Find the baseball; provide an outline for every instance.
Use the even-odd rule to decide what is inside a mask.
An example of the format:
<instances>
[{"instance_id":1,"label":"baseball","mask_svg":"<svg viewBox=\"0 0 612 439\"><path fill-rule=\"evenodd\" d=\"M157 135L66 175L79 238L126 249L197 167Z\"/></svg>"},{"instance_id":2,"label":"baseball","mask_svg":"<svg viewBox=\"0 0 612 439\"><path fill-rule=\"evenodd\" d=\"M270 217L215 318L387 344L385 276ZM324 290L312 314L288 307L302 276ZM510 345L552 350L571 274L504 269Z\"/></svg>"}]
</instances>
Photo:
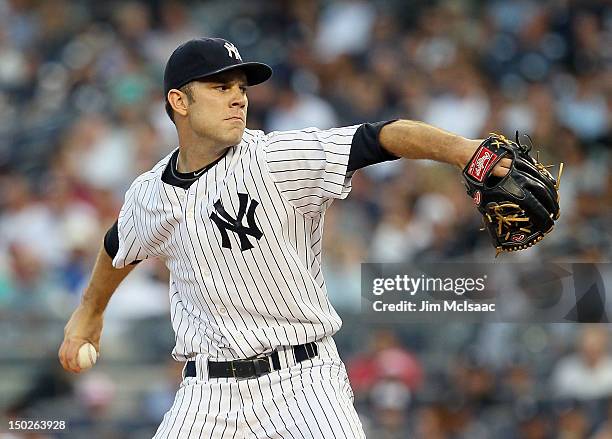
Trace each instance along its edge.
<instances>
[{"instance_id":1,"label":"baseball","mask_svg":"<svg viewBox=\"0 0 612 439\"><path fill-rule=\"evenodd\" d=\"M98 355L96 349L91 343L87 343L82 345L79 349L77 357L77 361L78 365L81 369L88 369L92 367L96 363Z\"/></svg>"}]
</instances>

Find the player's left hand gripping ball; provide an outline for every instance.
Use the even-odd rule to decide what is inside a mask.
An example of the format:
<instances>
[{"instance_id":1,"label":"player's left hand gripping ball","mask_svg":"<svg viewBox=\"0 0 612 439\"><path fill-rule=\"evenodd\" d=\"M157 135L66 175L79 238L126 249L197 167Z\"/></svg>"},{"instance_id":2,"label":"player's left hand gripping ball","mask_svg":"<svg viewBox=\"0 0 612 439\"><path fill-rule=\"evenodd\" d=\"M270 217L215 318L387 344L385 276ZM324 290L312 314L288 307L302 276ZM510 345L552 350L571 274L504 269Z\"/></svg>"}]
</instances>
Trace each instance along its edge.
<instances>
[{"instance_id":1,"label":"player's left hand gripping ball","mask_svg":"<svg viewBox=\"0 0 612 439\"><path fill-rule=\"evenodd\" d=\"M530 155L531 146L520 145L517 132L515 143L498 134L492 134L480 145L463 171L463 175L468 193L484 218L485 228L490 234L497 253L520 250L532 246L552 231L555 222L559 217L559 183L564 163L560 163L556 180L544 165ZM493 168L503 158L509 158L513 161L510 170L503 178L492 175Z\"/></svg>"}]
</instances>

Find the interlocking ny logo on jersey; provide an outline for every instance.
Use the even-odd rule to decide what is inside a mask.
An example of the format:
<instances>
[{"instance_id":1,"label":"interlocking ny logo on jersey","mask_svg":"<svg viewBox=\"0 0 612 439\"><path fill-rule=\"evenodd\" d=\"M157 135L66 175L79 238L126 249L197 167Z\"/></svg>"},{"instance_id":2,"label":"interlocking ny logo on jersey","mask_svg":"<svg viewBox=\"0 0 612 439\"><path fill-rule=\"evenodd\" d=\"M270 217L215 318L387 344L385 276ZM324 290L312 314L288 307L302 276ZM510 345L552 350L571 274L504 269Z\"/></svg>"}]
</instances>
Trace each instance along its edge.
<instances>
[{"instance_id":1,"label":"interlocking ny logo on jersey","mask_svg":"<svg viewBox=\"0 0 612 439\"><path fill-rule=\"evenodd\" d=\"M227 230L237 234L240 242L240 247L241 251L250 250L253 246L247 236L248 234L258 240L263 236L255 221L255 211L258 205L257 201L253 199L249 200L248 194L242 193L238 193L239 201L240 204L238 213L236 218L231 217L225 210L220 199L214 203L215 212L210 215L211 220L216 224L220 231L222 238L222 247L231 249L231 244ZM241 225L246 212L247 226Z\"/></svg>"},{"instance_id":2,"label":"interlocking ny logo on jersey","mask_svg":"<svg viewBox=\"0 0 612 439\"><path fill-rule=\"evenodd\" d=\"M237 48L231 43L227 41L224 45L224 46L228 52L228 56L233 57L234 57L239 60L242 61L242 59L239 53Z\"/></svg>"}]
</instances>

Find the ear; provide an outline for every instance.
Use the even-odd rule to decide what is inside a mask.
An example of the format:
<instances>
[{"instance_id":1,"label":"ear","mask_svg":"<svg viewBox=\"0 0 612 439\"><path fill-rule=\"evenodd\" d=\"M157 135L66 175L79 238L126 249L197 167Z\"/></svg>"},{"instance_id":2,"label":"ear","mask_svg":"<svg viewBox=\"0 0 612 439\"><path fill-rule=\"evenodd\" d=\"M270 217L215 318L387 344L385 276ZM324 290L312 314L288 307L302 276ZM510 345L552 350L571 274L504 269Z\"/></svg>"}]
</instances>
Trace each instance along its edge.
<instances>
[{"instance_id":1,"label":"ear","mask_svg":"<svg viewBox=\"0 0 612 439\"><path fill-rule=\"evenodd\" d=\"M186 94L177 89L171 89L167 95L167 99L170 105L176 114L183 116L186 116L188 112L188 106L189 102L188 98Z\"/></svg>"}]
</instances>

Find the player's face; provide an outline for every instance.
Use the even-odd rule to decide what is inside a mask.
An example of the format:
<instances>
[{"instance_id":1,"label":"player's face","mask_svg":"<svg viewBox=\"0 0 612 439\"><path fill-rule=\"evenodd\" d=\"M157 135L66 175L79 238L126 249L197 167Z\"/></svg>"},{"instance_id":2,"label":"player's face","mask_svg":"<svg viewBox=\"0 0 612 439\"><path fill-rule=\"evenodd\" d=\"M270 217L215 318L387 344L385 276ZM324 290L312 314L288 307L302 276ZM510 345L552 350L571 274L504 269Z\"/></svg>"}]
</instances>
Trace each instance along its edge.
<instances>
[{"instance_id":1,"label":"player's face","mask_svg":"<svg viewBox=\"0 0 612 439\"><path fill-rule=\"evenodd\" d=\"M248 101L246 92L247 88L246 76L243 72L236 70L209 77L204 81L197 81L193 83L192 90L193 99L188 108L188 117L191 128L196 135L209 141L216 147L228 147L238 144L241 140L246 124Z\"/></svg>"}]
</instances>

